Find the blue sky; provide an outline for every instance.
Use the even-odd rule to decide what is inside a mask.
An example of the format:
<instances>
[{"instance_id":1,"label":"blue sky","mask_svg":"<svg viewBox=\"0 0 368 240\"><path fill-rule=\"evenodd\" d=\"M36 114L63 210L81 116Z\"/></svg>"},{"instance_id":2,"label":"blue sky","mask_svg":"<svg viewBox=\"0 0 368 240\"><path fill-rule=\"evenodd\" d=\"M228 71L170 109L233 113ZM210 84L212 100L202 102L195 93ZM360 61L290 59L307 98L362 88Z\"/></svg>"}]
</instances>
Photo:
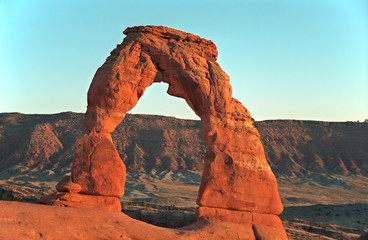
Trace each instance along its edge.
<instances>
[{"instance_id":1,"label":"blue sky","mask_svg":"<svg viewBox=\"0 0 368 240\"><path fill-rule=\"evenodd\" d=\"M124 38L123 31L126 27L141 25L162 25L189 32L214 41L219 51L218 61L230 78L234 97L241 101L256 120L275 119L292 119L338 121L354 121L368 119L368 0L307 0L209 1L145 1L27 0L0 0L0 112L45 113L55 113L65 111L85 112L87 91L94 74L109 54ZM149 86L138 105L130 112L167 115L183 118L197 118L184 101L166 94L167 85L162 83Z\"/></svg>"}]
</instances>

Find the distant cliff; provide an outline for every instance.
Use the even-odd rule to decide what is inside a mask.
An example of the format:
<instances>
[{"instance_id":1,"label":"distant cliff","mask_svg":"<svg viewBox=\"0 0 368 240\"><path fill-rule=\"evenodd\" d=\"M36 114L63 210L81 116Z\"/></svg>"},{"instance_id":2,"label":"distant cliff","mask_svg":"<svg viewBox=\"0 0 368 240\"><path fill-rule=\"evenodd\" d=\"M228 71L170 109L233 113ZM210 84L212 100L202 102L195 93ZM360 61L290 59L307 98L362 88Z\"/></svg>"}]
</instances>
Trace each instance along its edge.
<instances>
[{"instance_id":1,"label":"distant cliff","mask_svg":"<svg viewBox=\"0 0 368 240\"><path fill-rule=\"evenodd\" d=\"M287 173L305 174L317 172L347 174L368 173L368 123L350 122L332 122L310 121L288 120L257 121L256 126L260 133L268 160L274 172L278 174Z\"/></svg>"},{"instance_id":2,"label":"distant cliff","mask_svg":"<svg viewBox=\"0 0 368 240\"><path fill-rule=\"evenodd\" d=\"M276 175L287 174L305 175L317 172L347 174L368 174L368 123L348 122L329 122L288 120L256 121L256 126L260 133L268 160L273 170ZM112 135L116 147L129 171L143 171L148 172L152 170L158 172L169 169L173 171L184 170L201 171L206 145L202 138L202 129L200 121L178 119L170 117L151 115L128 115ZM2 171L13 171L18 167L26 167L30 169L41 169L59 172L70 168L73 157L79 137L85 133L82 127L83 114L67 112L48 115L35 114L29 115L17 113L0 113L0 176Z\"/></svg>"}]
</instances>

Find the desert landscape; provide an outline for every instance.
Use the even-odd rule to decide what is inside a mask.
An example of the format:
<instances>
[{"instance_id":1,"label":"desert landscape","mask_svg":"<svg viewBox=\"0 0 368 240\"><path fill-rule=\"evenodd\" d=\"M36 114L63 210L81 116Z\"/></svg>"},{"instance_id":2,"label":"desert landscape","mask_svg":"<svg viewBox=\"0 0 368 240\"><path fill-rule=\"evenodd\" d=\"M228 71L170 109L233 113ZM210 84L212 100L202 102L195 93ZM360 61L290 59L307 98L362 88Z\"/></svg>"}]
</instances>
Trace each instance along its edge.
<instances>
[{"instance_id":1,"label":"desert landscape","mask_svg":"<svg viewBox=\"0 0 368 240\"><path fill-rule=\"evenodd\" d=\"M346 1L177 1L89 1L62 2L13 0L0 2L1 27L0 96L0 239L56 239L189 240L368 240L368 124L367 65L367 4L366 0Z\"/></svg>"},{"instance_id":2,"label":"desert landscape","mask_svg":"<svg viewBox=\"0 0 368 240\"><path fill-rule=\"evenodd\" d=\"M284 225L290 239L355 239L368 228L368 178L367 174L368 138L368 122L331 122L276 120L256 122L266 154L269 163L278 180L279 190L285 209L281 216ZM113 134L113 141L127 168L127 178L125 186L125 195L120 199L125 213L130 216L159 226L170 227L182 227L195 222L194 212L206 145L202 137L202 129L199 121L152 115L128 115ZM2 200L35 202L41 197L54 191L55 185L65 176L70 174L72 162L77 145L77 141L84 133L82 125L84 115L80 113L67 112L58 114L42 115L34 115L15 113L0 113L0 152L1 166L0 173L1 185L0 196Z\"/></svg>"}]
</instances>

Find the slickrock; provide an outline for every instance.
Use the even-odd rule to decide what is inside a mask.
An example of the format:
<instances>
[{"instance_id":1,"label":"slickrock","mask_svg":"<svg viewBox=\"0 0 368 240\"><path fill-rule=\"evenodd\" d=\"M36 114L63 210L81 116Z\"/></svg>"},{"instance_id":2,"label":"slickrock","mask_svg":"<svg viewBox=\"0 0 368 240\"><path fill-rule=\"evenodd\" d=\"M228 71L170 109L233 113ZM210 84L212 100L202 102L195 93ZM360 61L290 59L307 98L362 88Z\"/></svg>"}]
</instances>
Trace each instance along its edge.
<instances>
[{"instance_id":1,"label":"slickrock","mask_svg":"<svg viewBox=\"0 0 368 240\"><path fill-rule=\"evenodd\" d=\"M1 239L13 240L24 239L89 239L93 240L108 239L139 240L202 240L206 239L217 240L255 240L252 229L246 228L239 224L224 222L210 222L201 220L197 223L187 227L179 229L171 229L159 227L152 225L133 219L122 213L104 211L92 209L64 208L18 202L0 201L0 233Z\"/></svg>"},{"instance_id":2,"label":"slickrock","mask_svg":"<svg viewBox=\"0 0 368 240\"><path fill-rule=\"evenodd\" d=\"M211 223L224 221L236 224L242 223L250 239L286 239L286 234L278 216L284 209L279 196L276 179L266 160L260 137L249 112L240 102L232 97L232 89L227 75L216 61L218 53L214 43L191 34L164 27L145 26L125 29L124 33L127 35L122 43L115 48L105 62L97 71L88 90L88 106L84 121L84 128L89 131L81 140L73 162L72 181L81 185L81 193L88 194L120 197L123 193L125 169L109 136L125 116L127 112L135 106L147 87L154 82L163 82L168 84L168 95L183 98L201 119L204 132L204 139L208 145L204 161L204 167L197 202L199 208L197 217Z\"/></svg>"}]
</instances>

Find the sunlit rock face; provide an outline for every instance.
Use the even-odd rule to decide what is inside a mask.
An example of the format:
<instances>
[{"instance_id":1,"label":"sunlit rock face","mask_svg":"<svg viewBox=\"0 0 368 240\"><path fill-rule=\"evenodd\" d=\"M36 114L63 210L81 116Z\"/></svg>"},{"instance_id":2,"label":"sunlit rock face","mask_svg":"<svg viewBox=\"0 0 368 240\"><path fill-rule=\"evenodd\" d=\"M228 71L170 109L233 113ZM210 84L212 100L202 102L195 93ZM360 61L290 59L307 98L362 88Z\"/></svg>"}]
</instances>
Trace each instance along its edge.
<instances>
[{"instance_id":1,"label":"sunlit rock face","mask_svg":"<svg viewBox=\"0 0 368 240\"><path fill-rule=\"evenodd\" d=\"M168 94L185 99L188 104L201 119L204 131L204 139L208 145L204 161L204 168L197 203L199 207L197 211L197 220L208 222L227 222L241 224L246 228L250 239L285 239L286 235L278 216L283 208L278 192L276 180L266 160L260 137L248 110L237 100L232 97L232 89L227 75L216 61L218 53L213 42L191 34L165 27L143 26L125 29L125 40L113 50L107 60L96 72L88 92L88 106L83 127L90 132L81 139L73 162L72 181L82 187L80 193L99 196L118 197L124 195L125 169L111 141L110 135L125 116L127 112L135 106L147 87L154 82L164 82L169 85Z\"/></svg>"}]
</instances>

